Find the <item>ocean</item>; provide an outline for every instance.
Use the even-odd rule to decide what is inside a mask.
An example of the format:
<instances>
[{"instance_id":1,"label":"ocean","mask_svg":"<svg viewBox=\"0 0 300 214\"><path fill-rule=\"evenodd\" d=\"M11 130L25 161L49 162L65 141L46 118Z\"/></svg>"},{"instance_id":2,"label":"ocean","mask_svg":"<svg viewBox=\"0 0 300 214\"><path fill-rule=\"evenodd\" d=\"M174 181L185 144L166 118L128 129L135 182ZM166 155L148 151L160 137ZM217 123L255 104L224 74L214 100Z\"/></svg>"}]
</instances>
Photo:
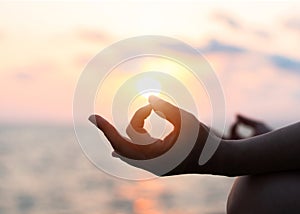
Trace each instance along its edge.
<instances>
[{"instance_id":1,"label":"ocean","mask_svg":"<svg viewBox=\"0 0 300 214\"><path fill-rule=\"evenodd\" d=\"M190 214L217 214L226 212L226 200L234 179L220 176L198 175L188 175L154 179L147 181L130 181L114 177L105 173L94 166L85 156L78 143L72 126L28 125L24 126L18 125L1 125L0 131L0 214L7 214L27 213L34 214L79 214L83 213L96 214L173 214L181 213Z\"/></svg>"}]
</instances>

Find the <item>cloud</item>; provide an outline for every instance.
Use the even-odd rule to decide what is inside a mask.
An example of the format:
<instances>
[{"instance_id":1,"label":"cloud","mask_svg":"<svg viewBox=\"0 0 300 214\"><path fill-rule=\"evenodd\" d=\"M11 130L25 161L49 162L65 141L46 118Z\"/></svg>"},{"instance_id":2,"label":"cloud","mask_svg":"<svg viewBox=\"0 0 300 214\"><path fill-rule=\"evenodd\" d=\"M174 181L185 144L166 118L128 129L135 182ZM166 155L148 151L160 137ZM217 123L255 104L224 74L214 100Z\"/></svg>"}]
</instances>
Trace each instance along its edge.
<instances>
[{"instance_id":1,"label":"cloud","mask_svg":"<svg viewBox=\"0 0 300 214\"><path fill-rule=\"evenodd\" d=\"M264 26L251 25L251 23L248 23L232 14L221 12L216 12L212 14L212 18L216 21L228 27L234 33L234 37L237 37L236 32L237 30L245 35L252 35L262 39L267 39L271 37L271 34L268 32Z\"/></svg>"},{"instance_id":2,"label":"cloud","mask_svg":"<svg viewBox=\"0 0 300 214\"><path fill-rule=\"evenodd\" d=\"M296 72L300 74L300 60L298 59L291 58L283 55L277 54L268 54L260 52L256 52L250 49L237 45L230 44L221 42L219 40L213 39L212 39L205 45L197 49L202 53L207 54L213 53L220 54L229 54L227 55L234 54L247 53L256 55L268 61L274 66L278 69L285 70L293 72ZM171 49L172 50L182 52L186 52L186 50L183 45L170 44L165 46Z\"/></svg>"},{"instance_id":3,"label":"cloud","mask_svg":"<svg viewBox=\"0 0 300 214\"><path fill-rule=\"evenodd\" d=\"M292 17L294 18L290 18L284 22L284 26L292 30L295 30L300 31L300 17Z\"/></svg>"},{"instance_id":4,"label":"cloud","mask_svg":"<svg viewBox=\"0 0 300 214\"><path fill-rule=\"evenodd\" d=\"M270 60L272 64L281 69L285 69L287 70L299 72L300 75L300 60L294 59L280 55L271 55L270 57L269 55L269 60Z\"/></svg>"},{"instance_id":5,"label":"cloud","mask_svg":"<svg viewBox=\"0 0 300 214\"><path fill-rule=\"evenodd\" d=\"M267 39L271 38L271 34L268 32L264 30L253 30L253 34L258 37L265 39Z\"/></svg>"},{"instance_id":6,"label":"cloud","mask_svg":"<svg viewBox=\"0 0 300 214\"><path fill-rule=\"evenodd\" d=\"M86 65L87 65L89 61L93 58L93 55L91 54L82 54L78 56L74 59L74 64L76 67L80 67L82 68Z\"/></svg>"},{"instance_id":7,"label":"cloud","mask_svg":"<svg viewBox=\"0 0 300 214\"><path fill-rule=\"evenodd\" d=\"M36 64L26 65L18 67L12 68L10 69L8 73L11 73L15 79L22 81L26 81L35 79L35 78L45 74L48 73L52 73L54 69L54 67L53 63L38 63Z\"/></svg>"},{"instance_id":8,"label":"cloud","mask_svg":"<svg viewBox=\"0 0 300 214\"><path fill-rule=\"evenodd\" d=\"M271 62L271 64L279 69L282 69L290 71L299 73L300 75L300 60L298 59L291 58L283 55L277 54L273 54L271 55L258 52L253 52L253 51L240 46L223 43L217 40L211 40L207 45L202 48L198 49L202 52L205 53L222 53L229 54L244 53L248 52L248 53L252 52L256 54L256 55L260 55Z\"/></svg>"},{"instance_id":9,"label":"cloud","mask_svg":"<svg viewBox=\"0 0 300 214\"><path fill-rule=\"evenodd\" d=\"M227 53L229 54L242 53L247 51L248 50L244 48L236 45L234 45L223 43L215 39L212 39L205 45L196 49L203 53ZM179 44L175 43L177 44L161 44L164 46L172 50L182 52L187 52L187 54L189 54L186 49L184 45Z\"/></svg>"},{"instance_id":10,"label":"cloud","mask_svg":"<svg viewBox=\"0 0 300 214\"><path fill-rule=\"evenodd\" d=\"M173 51L177 51L183 53L190 53L186 50L186 46L181 44L182 43L176 43L178 42L172 43L173 42L169 43L161 42L161 44L158 44L158 49L159 47L163 47L165 48Z\"/></svg>"},{"instance_id":11,"label":"cloud","mask_svg":"<svg viewBox=\"0 0 300 214\"><path fill-rule=\"evenodd\" d=\"M235 18L231 15L225 13L217 12L213 14L213 18L216 20L221 22L234 29L241 29L242 27L242 26L236 18Z\"/></svg>"},{"instance_id":12,"label":"cloud","mask_svg":"<svg viewBox=\"0 0 300 214\"><path fill-rule=\"evenodd\" d=\"M215 52L224 53L228 53L232 54L237 53L242 53L246 51L248 51L244 48L239 46L229 44L221 43L220 41L213 39L204 47L199 49L201 52L208 53Z\"/></svg>"},{"instance_id":13,"label":"cloud","mask_svg":"<svg viewBox=\"0 0 300 214\"><path fill-rule=\"evenodd\" d=\"M85 29L80 29L82 30L78 30L77 33L80 39L91 42L108 42L112 40L112 36L110 35L106 32L97 30Z\"/></svg>"},{"instance_id":14,"label":"cloud","mask_svg":"<svg viewBox=\"0 0 300 214\"><path fill-rule=\"evenodd\" d=\"M16 72L14 76L16 79L21 80L28 80L33 79L33 75L32 74L20 71L21 72Z\"/></svg>"}]
</instances>

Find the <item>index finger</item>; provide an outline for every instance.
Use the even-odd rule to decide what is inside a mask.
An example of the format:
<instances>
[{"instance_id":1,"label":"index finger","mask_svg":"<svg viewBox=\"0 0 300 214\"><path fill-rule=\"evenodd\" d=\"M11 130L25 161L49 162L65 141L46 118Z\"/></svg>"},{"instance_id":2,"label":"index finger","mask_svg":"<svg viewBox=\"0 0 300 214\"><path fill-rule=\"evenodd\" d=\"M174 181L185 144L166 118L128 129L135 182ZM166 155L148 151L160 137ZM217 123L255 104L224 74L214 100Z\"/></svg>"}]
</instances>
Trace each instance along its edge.
<instances>
[{"instance_id":1,"label":"index finger","mask_svg":"<svg viewBox=\"0 0 300 214\"><path fill-rule=\"evenodd\" d=\"M242 115L238 114L237 117L238 121L244 124L244 125L248 125L249 126L254 127L260 124L261 124L261 122L253 119L251 119Z\"/></svg>"},{"instance_id":2,"label":"index finger","mask_svg":"<svg viewBox=\"0 0 300 214\"><path fill-rule=\"evenodd\" d=\"M159 98L155 96L150 96L149 98L149 102L156 113L160 116L166 119L171 123L173 124L175 128L180 128L180 123L181 119L180 110L179 108L166 101Z\"/></svg>"},{"instance_id":3,"label":"index finger","mask_svg":"<svg viewBox=\"0 0 300 214\"><path fill-rule=\"evenodd\" d=\"M128 135L134 144L144 145L148 145L158 140L156 139L151 137L151 136L144 127L144 123L145 119L149 116L152 110L151 104L150 106L149 104L147 105L142 107L136 111L131 120L126 130L127 135Z\"/></svg>"},{"instance_id":4,"label":"index finger","mask_svg":"<svg viewBox=\"0 0 300 214\"><path fill-rule=\"evenodd\" d=\"M145 119L149 116L152 110L151 104L150 106L149 104L147 105L142 107L136 111L132 118L130 122L130 124L135 130L139 131L144 132L144 123Z\"/></svg>"}]
</instances>

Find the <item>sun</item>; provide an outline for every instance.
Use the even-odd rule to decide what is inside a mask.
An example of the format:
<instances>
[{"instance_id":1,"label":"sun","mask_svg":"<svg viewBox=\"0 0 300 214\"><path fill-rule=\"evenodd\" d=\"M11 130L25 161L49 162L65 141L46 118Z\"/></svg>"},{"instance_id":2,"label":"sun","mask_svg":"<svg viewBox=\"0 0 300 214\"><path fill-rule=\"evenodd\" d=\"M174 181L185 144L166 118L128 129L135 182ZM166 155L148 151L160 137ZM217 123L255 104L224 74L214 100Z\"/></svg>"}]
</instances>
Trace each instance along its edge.
<instances>
[{"instance_id":1,"label":"sun","mask_svg":"<svg viewBox=\"0 0 300 214\"><path fill-rule=\"evenodd\" d=\"M159 81L151 77L142 77L142 78L138 80L136 84L136 88L139 94L144 97L148 99L149 96L152 95L158 96L160 94L161 90L161 85Z\"/></svg>"}]
</instances>

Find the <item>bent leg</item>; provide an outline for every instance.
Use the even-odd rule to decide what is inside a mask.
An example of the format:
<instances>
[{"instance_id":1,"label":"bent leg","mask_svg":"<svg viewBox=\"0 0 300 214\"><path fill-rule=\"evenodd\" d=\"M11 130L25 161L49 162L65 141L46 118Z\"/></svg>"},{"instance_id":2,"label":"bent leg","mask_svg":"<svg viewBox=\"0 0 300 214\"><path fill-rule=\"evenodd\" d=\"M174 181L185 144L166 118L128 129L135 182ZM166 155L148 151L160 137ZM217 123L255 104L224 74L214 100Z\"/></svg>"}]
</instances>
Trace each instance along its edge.
<instances>
[{"instance_id":1,"label":"bent leg","mask_svg":"<svg viewBox=\"0 0 300 214\"><path fill-rule=\"evenodd\" d=\"M254 213L258 214L273 213L287 213L291 214L296 213L300 213L300 172L297 171L293 172L286 172L270 174L250 176L246 176L238 177L235 181L228 197L227 206L227 214L250 214Z\"/></svg>"}]
</instances>

